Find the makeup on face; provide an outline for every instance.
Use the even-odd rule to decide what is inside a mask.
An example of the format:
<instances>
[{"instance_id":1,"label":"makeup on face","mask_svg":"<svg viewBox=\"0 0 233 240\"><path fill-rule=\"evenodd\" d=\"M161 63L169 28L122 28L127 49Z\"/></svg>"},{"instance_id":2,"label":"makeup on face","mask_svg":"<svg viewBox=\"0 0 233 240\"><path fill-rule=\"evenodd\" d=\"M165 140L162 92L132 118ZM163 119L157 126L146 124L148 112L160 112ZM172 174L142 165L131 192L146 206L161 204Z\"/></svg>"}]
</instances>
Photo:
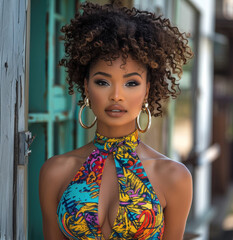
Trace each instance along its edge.
<instances>
[{"instance_id":1,"label":"makeup on face","mask_svg":"<svg viewBox=\"0 0 233 240\"><path fill-rule=\"evenodd\" d=\"M143 103L148 96L149 90L149 85L147 82L147 69L129 56L125 65L122 65L122 58L117 59L110 65L102 59L98 61L90 67L89 80L85 82L85 91L90 100L93 111L97 118L97 125L112 127L122 127L135 129L135 120L141 109Z\"/></svg>"}]
</instances>

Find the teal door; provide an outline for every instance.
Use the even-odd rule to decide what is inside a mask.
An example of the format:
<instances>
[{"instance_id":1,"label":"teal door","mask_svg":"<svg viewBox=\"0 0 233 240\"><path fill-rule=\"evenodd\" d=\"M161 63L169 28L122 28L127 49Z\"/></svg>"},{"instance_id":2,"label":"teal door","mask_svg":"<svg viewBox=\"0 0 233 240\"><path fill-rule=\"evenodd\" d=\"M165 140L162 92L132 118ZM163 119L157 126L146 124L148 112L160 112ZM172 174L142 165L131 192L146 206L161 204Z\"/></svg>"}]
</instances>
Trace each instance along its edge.
<instances>
[{"instance_id":1,"label":"teal door","mask_svg":"<svg viewBox=\"0 0 233 240\"><path fill-rule=\"evenodd\" d=\"M43 239L42 228L42 218L39 201L38 185L39 183L39 171L44 162L50 157L70 151L83 145L86 141L83 130L77 123L78 108L77 104L79 96L75 95L70 96L68 93L68 86L65 80L65 70L57 67L58 61L64 54L63 43L59 41L60 30L61 26L68 22L74 15L77 3L73 0L39 0L41 1L31 0L30 57L29 101L29 114L28 118L29 124L29 129L35 137L35 139L31 146L32 152L29 159L28 172L28 240L39 240Z\"/></svg>"}]
</instances>

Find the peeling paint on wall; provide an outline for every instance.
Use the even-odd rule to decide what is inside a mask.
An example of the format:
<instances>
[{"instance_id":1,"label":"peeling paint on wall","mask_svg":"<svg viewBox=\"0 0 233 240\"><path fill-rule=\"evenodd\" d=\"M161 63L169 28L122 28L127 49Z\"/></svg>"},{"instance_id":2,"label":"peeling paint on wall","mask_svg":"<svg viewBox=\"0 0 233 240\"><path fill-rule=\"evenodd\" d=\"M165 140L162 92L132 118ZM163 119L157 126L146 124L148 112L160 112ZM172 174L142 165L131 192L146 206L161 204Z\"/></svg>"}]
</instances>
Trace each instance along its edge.
<instances>
[{"instance_id":1,"label":"peeling paint on wall","mask_svg":"<svg viewBox=\"0 0 233 240\"><path fill-rule=\"evenodd\" d=\"M26 239L25 232L25 209L24 198L27 196L24 194L25 186L25 168L20 168L14 163L17 162L15 149L19 149L14 145L17 143L16 136L19 131L25 130L25 83L26 33L27 11L28 1L24 0L2 0L0 3L0 34L1 38L0 45L0 116L0 191L0 239ZM18 82L18 90L16 87Z\"/></svg>"}]
</instances>

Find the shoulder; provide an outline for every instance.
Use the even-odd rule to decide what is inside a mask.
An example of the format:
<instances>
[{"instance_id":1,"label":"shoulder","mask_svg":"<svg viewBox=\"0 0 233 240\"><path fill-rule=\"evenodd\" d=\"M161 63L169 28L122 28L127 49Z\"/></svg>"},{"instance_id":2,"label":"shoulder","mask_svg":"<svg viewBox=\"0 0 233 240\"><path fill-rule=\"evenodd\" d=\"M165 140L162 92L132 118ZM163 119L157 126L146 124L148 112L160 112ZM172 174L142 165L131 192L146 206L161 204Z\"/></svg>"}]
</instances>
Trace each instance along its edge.
<instances>
[{"instance_id":1,"label":"shoulder","mask_svg":"<svg viewBox=\"0 0 233 240\"><path fill-rule=\"evenodd\" d=\"M76 159L79 159L76 157L68 156L64 154L60 155L56 155L52 157L45 161L45 162L42 166L40 172L40 178L42 181L46 181L47 179L54 180L59 180L59 176L61 176L65 169L69 168L70 167L75 163Z\"/></svg>"},{"instance_id":2,"label":"shoulder","mask_svg":"<svg viewBox=\"0 0 233 240\"><path fill-rule=\"evenodd\" d=\"M165 195L167 202L168 206L170 203L172 206L172 202L178 202L182 201L184 204L184 206L186 202L188 208L190 208L190 206L192 199L193 189L192 176L190 172L184 164L176 161L169 160L170 162L170 166L167 173L168 178L167 179L165 191Z\"/></svg>"},{"instance_id":3,"label":"shoulder","mask_svg":"<svg viewBox=\"0 0 233 240\"><path fill-rule=\"evenodd\" d=\"M163 154L157 151L144 143L142 143L140 148L139 150L141 157L139 157L143 160L146 160L151 159L154 164L153 164L155 169L170 179L171 183L175 183L181 181L185 179L189 179L191 178L191 174L187 167L182 163L171 159Z\"/></svg>"},{"instance_id":4,"label":"shoulder","mask_svg":"<svg viewBox=\"0 0 233 240\"><path fill-rule=\"evenodd\" d=\"M167 158L159 161L160 173L161 182L162 182L163 193L166 200L166 205L167 207L171 206L176 206L176 207L181 203L183 203L183 208L188 210L190 208L192 200L193 190L192 176L190 172L186 166L183 163L175 161L171 159Z\"/></svg>"},{"instance_id":5,"label":"shoulder","mask_svg":"<svg viewBox=\"0 0 233 240\"><path fill-rule=\"evenodd\" d=\"M62 187L70 180L86 159L88 155L91 151L91 148L90 143L80 148L60 155L56 155L52 157L45 161L40 170L40 175L39 179L40 189L48 189L48 191L51 187L51 191L56 195L58 195ZM44 191L39 191L42 192Z\"/></svg>"},{"instance_id":6,"label":"shoulder","mask_svg":"<svg viewBox=\"0 0 233 240\"><path fill-rule=\"evenodd\" d=\"M190 172L186 166L183 163L179 162L176 161L169 158L165 158L167 159L160 160L158 164L165 179L164 179L169 189L172 189L183 186L187 183L190 184L191 180L192 182L192 177Z\"/></svg>"},{"instance_id":7,"label":"shoulder","mask_svg":"<svg viewBox=\"0 0 233 240\"><path fill-rule=\"evenodd\" d=\"M157 176L157 182L159 182L161 187L163 190L164 195L166 199L166 201L173 192L177 193L177 191L184 192L188 190L192 190L192 176L190 172L186 166L182 163L171 159L155 150L149 146L143 143L142 143L140 151L141 157L143 161L143 159L149 163L150 164L150 168L153 169L153 173Z\"/></svg>"},{"instance_id":8,"label":"shoulder","mask_svg":"<svg viewBox=\"0 0 233 240\"><path fill-rule=\"evenodd\" d=\"M75 166L75 162L79 159L74 157L63 154L61 155L56 155L46 160L40 170L39 182L40 198L44 198L44 196L47 200L51 197L55 203L56 202L60 190L63 185L64 180L67 173L70 172L70 169Z\"/></svg>"},{"instance_id":9,"label":"shoulder","mask_svg":"<svg viewBox=\"0 0 233 240\"><path fill-rule=\"evenodd\" d=\"M71 168L85 160L88 155L91 151L91 143L89 143L84 146L80 148L76 149L60 155L56 155L46 160L41 169L40 172L41 175L45 176L49 175L49 177L52 177L56 178L60 173L64 172L67 168Z\"/></svg>"}]
</instances>

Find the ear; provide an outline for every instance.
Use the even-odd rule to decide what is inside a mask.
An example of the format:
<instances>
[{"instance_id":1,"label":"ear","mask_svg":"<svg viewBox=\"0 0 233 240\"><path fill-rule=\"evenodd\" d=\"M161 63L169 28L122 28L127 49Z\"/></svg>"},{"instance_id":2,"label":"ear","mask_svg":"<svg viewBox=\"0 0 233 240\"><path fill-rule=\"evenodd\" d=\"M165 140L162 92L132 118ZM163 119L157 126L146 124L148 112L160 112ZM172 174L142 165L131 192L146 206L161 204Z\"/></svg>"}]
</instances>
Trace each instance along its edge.
<instances>
[{"instance_id":1,"label":"ear","mask_svg":"<svg viewBox=\"0 0 233 240\"><path fill-rule=\"evenodd\" d=\"M146 88L146 92L145 99L148 99L149 92L150 86L150 82L148 81Z\"/></svg>"},{"instance_id":2,"label":"ear","mask_svg":"<svg viewBox=\"0 0 233 240\"><path fill-rule=\"evenodd\" d=\"M84 91L85 89L84 93L85 91L85 96L88 96L88 85L86 77L84 80Z\"/></svg>"}]
</instances>

